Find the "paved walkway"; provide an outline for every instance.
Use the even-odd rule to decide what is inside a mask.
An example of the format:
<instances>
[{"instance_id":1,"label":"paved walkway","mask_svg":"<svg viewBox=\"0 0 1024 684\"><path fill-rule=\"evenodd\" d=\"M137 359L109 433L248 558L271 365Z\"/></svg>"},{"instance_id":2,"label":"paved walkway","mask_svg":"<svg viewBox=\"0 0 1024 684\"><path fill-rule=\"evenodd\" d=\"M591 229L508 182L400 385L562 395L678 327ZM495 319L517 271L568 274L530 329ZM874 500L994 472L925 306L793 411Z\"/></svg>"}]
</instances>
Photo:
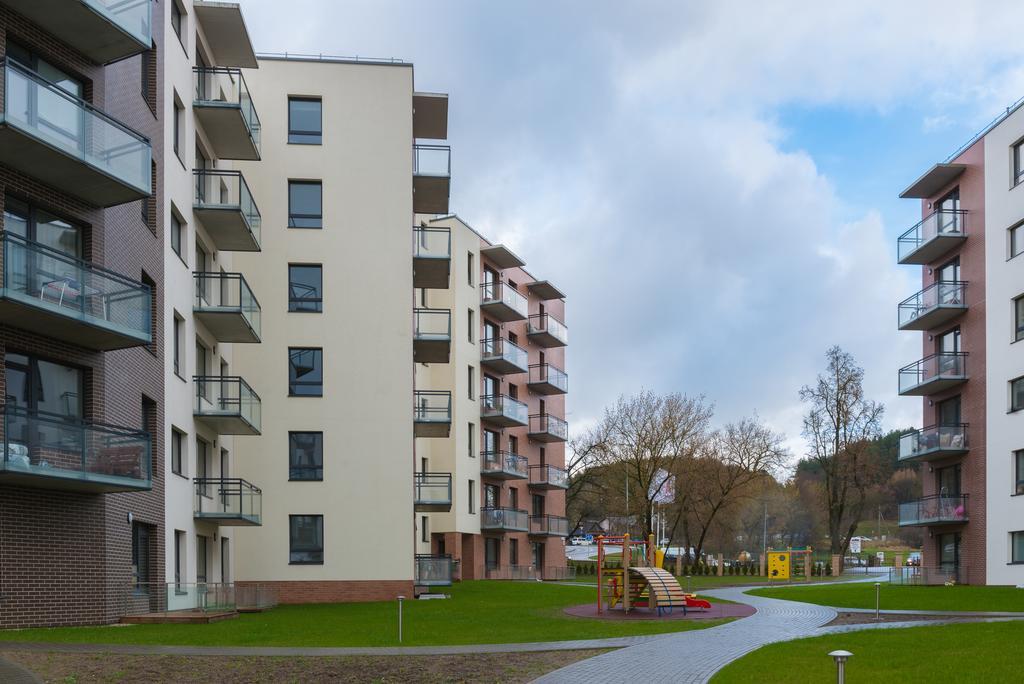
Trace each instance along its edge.
<instances>
[{"instance_id":1,"label":"paved walkway","mask_svg":"<svg viewBox=\"0 0 1024 684\"><path fill-rule=\"evenodd\" d=\"M38 684L41 680L28 670L18 665L0 658L0 681L4 684Z\"/></svg>"}]
</instances>

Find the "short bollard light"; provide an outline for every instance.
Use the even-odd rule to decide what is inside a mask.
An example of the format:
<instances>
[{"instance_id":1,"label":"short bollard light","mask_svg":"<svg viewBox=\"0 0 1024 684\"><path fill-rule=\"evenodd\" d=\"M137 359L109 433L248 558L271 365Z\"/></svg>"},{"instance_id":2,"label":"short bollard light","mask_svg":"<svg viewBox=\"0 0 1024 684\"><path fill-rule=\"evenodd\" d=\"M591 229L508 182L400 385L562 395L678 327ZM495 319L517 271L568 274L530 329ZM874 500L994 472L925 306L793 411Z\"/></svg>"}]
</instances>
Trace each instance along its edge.
<instances>
[{"instance_id":1,"label":"short bollard light","mask_svg":"<svg viewBox=\"0 0 1024 684\"><path fill-rule=\"evenodd\" d=\"M845 684L845 665L847 660L854 655L850 652L845 650L837 650L829 653L828 655L834 658L837 669L837 684Z\"/></svg>"},{"instance_id":2,"label":"short bollard light","mask_svg":"<svg viewBox=\"0 0 1024 684\"><path fill-rule=\"evenodd\" d=\"M876 606L875 619L876 621L880 620L880 582L875 582L876 596Z\"/></svg>"},{"instance_id":3,"label":"short bollard light","mask_svg":"<svg viewBox=\"0 0 1024 684\"><path fill-rule=\"evenodd\" d=\"M405 599L405 597L401 595L397 597L398 603L398 639L399 643L402 643L403 637L402 621L403 615L403 602Z\"/></svg>"},{"instance_id":4,"label":"short bollard light","mask_svg":"<svg viewBox=\"0 0 1024 684\"><path fill-rule=\"evenodd\" d=\"M687 593L691 593L691 575L687 575L686 577L687 581Z\"/></svg>"}]
</instances>

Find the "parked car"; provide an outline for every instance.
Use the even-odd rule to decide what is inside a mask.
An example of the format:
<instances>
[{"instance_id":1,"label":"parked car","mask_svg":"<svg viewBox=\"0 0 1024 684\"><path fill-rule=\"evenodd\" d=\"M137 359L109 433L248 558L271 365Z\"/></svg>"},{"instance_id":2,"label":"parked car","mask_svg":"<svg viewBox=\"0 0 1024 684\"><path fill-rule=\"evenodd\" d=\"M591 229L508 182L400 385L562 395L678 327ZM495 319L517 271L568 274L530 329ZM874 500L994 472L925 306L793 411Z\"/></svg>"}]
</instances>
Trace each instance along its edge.
<instances>
[{"instance_id":1,"label":"parked car","mask_svg":"<svg viewBox=\"0 0 1024 684\"><path fill-rule=\"evenodd\" d=\"M907 566L920 566L922 558L921 556L921 552L910 552L906 561L905 562Z\"/></svg>"}]
</instances>

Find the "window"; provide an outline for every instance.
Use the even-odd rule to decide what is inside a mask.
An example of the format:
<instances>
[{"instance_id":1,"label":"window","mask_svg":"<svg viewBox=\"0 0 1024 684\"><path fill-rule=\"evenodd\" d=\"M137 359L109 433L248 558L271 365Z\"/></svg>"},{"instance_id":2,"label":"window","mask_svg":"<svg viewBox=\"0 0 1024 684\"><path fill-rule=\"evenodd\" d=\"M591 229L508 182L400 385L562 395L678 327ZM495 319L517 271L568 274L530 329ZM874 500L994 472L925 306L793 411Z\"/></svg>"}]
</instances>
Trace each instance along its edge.
<instances>
[{"instance_id":1,"label":"window","mask_svg":"<svg viewBox=\"0 0 1024 684\"><path fill-rule=\"evenodd\" d=\"M141 54L140 65L141 72L140 77L141 94L144 101L152 113L156 114L157 106L157 63L156 46L154 42L151 48Z\"/></svg>"},{"instance_id":2,"label":"window","mask_svg":"<svg viewBox=\"0 0 1024 684\"><path fill-rule=\"evenodd\" d=\"M323 481L323 432L289 432L289 481Z\"/></svg>"},{"instance_id":3,"label":"window","mask_svg":"<svg viewBox=\"0 0 1024 684\"><path fill-rule=\"evenodd\" d=\"M1015 482L1014 493L1017 495L1024 495L1024 450L1019 450L1014 452L1013 456L1014 460Z\"/></svg>"},{"instance_id":4,"label":"window","mask_svg":"<svg viewBox=\"0 0 1024 684\"><path fill-rule=\"evenodd\" d=\"M289 564L323 564L323 515L289 515Z\"/></svg>"},{"instance_id":5,"label":"window","mask_svg":"<svg viewBox=\"0 0 1024 684\"><path fill-rule=\"evenodd\" d=\"M1013 182L1014 187L1024 181L1024 141L1016 143L1013 147L1013 169L1014 171Z\"/></svg>"},{"instance_id":6,"label":"window","mask_svg":"<svg viewBox=\"0 0 1024 684\"><path fill-rule=\"evenodd\" d=\"M519 564L518 553L518 540L513 538L509 540L509 564L512 566L516 566Z\"/></svg>"},{"instance_id":7,"label":"window","mask_svg":"<svg viewBox=\"0 0 1024 684\"><path fill-rule=\"evenodd\" d=\"M1024 338L1024 295L1015 298L1013 303L1014 311L1014 338L1016 342Z\"/></svg>"},{"instance_id":8,"label":"window","mask_svg":"<svg viewBox=\"0 0 1024 684\"><path fill-rule=\"evenodd\" d=\"M174 530L174 579L176 591L181 591L180 584L185 580L184 571L186 533L184 531Z\"/></svg>"},{"instance_id":9,"label":"window","mask_svg":"<svg viewBox=\"0 0 1024 684\"><path fill-rule=\"evenodd\" d=\"M48 212L8 195L5 199L3 218L5 231L30 241L38 243L50 249L75 258L82 258L83 229Z\"/></svg>"},{"instance_id":10,"label":"window","mask_svg":"<svg viewBox=\"0 0 1024 684\"><path fill-rule=\"evenodd\" d=\"M467 339L469 343L474 343L474 309L467 309Z\"/></svg>"},{"instance_id":11,"label":"window","mask_svg":"<svg viewBox=\"0 0 1024 684\"><path fill-rule=\"evenodd\" d=\"M172 210L170 218L170 240L172 249L184 263L184 257L182 251L184 241L184 227L183 223L176 213Z\"/></svg>"},{"instance_id":12,"label":"window","mask_svg":"<svg viewBox=\"0 0 1024 684\"><path fill-rule=\"evenodd\" d=\"M293 144L301 144L318 145L322 144L322 102L320 98L288 97L288 143Z\"/></svg>"},{"instance_id":13,"label":"window","mask_svg":"<svg viewBox=\"0 0 1024 684\"><path fill-rule=\"evenodd\" d=\"M7 352L5 359L5 394L7 406L74 419L83 418L82 393L83 385L82 372L75 368L25 355ZM73 438L62 435L46 435L42 427L31 428L20 421L11 421L8 429L21 434L7 438L24 445L41 437L45 442L72 439L68 446L70 450L74 442Z\"/></svg>"},{"instance_id":14,"label":"window","mask_svg":"<svg viewBox=\"0 0 1024 684\"><path fill-rule=\"evenodd\" d=\"M209 540L206 536L196 535L196 582L205 584L208 580L209 563L208 562L208 550Z\"/></svg>"},{"instance_id":15,"label":"window","mask_svg":"<svg viewBox=\"0 0 1024 684\"><path fill-rule=\"evenodd\" d=\"M468 382L467 393L468 400L475 400L475 371L474 366L470 365L467 370L467 378Z\"/></svg>"},{"instance_id":16,"label":"window","mask_svg":"<svg viewBox=\"0 0 1024 684\"><path fill-rule=\"evenodd\" d=\"M322 265L289 265L289 312L322 312Z\"/></svg>"},{"instance_id":17,"label":"window","mask_svg":"<svg viewBox=\"0 0 1024 684\"><path fill-rule=\"evenodd\" d=\"M518 436L510 435L508 439L508 451L513 454L519 454L518 445Z\"/></svg>"},{"instance_id":18,"label":"window","mask_svg":"<svg viewBox=\"0 0 1024 684\"><path fill-rule=\"evenodd\" d=\"M184 320L175 310L173 322L173 364L174 372L179 378L184 379L183 376L184 365L182 357L182 351L184 340Z\"/></svg>"},{"instance_id":19,"label":"window","mask_svg":"<svg viewBox=\"0 0 1024 684\"><path fill-rule=\"evenodd\" d=\"M171 23L172 29L175 35L184 48L183 30L182 32L183 22L183 18L181 9L176 0L172 0L171 4Z\"/></svg>"},{"instance_id":20,"label":"window","mask_svg":"<svg viewBox=\"0 0 1024 684\"><path fill-rule=\"evenodd\" d=\"M474 286L474 255L471 251L467 255L467 281L470 286Z\"/></svg>"},{"instance_id":21,"label":"window","mask_svg":"<svg viewBox=\"0 0 1024 684\"><path fill-rule=\"evenodd\" d=\"M1011 532L1011 563L1024 563L1024 531Z\"/></svg>"},{"instance_id":22,"label":"window","mask_svg":"<svg viewBox=\"0 0 1024 684\"><path fill-rule=\"evenodd\" d=\"M210 453L209 443L197 437L196 442L196 480L198 484L198 493L208 498L212 497L211 487L208 481L210 470Z\"/></svg>"},{"instance_id":23,"label":"window","mask_svg":"<svg viewBox=\"0 0 1024 684\"><path fill-rule=\"evenodd\" d=\"M471 422L467 424L467 445L468 457L473 458L475 457L475 450L474 446L475 440L475 424Z\"/></svg>"},{"instance_id":24,"label":"window","mask_svg":"<svg viewBox=\"0 0 1024 684\"><path fill-rule=\"evenodd\" d=\"M323 353L321 348L289 348L289 396L323 396Z\"/></svg>"},{"instance_id":25,"label":"window","mask_svg":"<svg viewBox=\"0 0 1024 684\"><path fill-rule=\"evenodd\" d=\"M1024 376L1010 381L1010 410L1013 411L1024 409Z\"/></svg>"},{"instance_id":26,"label":"window","mask_svg":"<svg viewBox=\"0 0 1024 684\"><path fill-rule=\"evenodd\" d=\"M322 229L322 183L318 181L289 181L289 228Z\"/></svg>"},{"instance_id":27,"label":"window","mask_svg":"<svg viewBox=\"0 0 1024 684\"><path fill-rule=\"evenodd\" d=\"M186 438L184 433L172 427L171 438L171 466L172 472L179 475L183 475L183 461L184 447Z\"/></svg>"},{"instance_id":28,"label":"window","mask_svg":"<svg viewBox=\"0 0 1024 684\"><path fill-rule=\"evenodd\" d=\"M132 559L131 564L132 584L136 593L143 594L149 594L150 566L150 533L149 526L139 523L132 523Z\"/></svg>"},{"instance_id":29,"label":"window","mask_svg":"<svg viewBox=\"0 0 1024 684\"><path fill-rule=\"evenodd\" d=\"M183 136L184 116L184 108L175 92L173 105L174 109L173 116L173 150L181 161L181 140Z\"/></svg>"},{"instance_id":30,"label":"window","mask_svg":"<svg viewBox=\"0 0 1024 684\"><path fill-rule=\"evenodd\" d=\"M429 531L429 517L424 515L425 516L421 516L421 542L430 542Z\"/></svg>"},{"instance_id":31,"label":"window","mask_svg":"<svg viewBox=\"0 0 1024 684\"><path fill-rule=\"evenodd\" d=\"M468 514L475 514L475 480L468 480Z\"/></svg>"},{"instance_id":32,"label":"window","mask_svg":"<svg viewBox=\"0 0 1024 684\"><path fill-rule=\"evenodd\" d=\"M1013 227L1009 230L1010 254L1010 259L1017 256L1024 252L1024 223L1023 223Z\"/></svg>"}]
</instances>

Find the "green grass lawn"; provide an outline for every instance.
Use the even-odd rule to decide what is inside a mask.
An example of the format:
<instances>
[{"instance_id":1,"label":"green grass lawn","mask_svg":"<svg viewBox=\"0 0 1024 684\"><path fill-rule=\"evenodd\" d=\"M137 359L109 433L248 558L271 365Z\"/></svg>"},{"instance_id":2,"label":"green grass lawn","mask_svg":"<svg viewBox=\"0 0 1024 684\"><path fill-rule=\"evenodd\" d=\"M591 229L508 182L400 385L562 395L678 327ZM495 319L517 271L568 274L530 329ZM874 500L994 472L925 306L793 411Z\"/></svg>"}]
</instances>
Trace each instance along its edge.
<instances>
[{"instance_id":1,"label":"green grass lawn","mask_svg":"<svg viewBox=\"0 0 1024 684\"><path fill-rule=\"evenodd\" d=\"M941 586L911 586L893 585L883 582L880 588L880 607L885 610L990 611L1005 611L1024 612L1024 591L1013 587L960 585L951 587ZM785 599L835 607L873 609L875 605L875 583L864 582L800 587L783 587L751 590L749 594L772 598Z\"/></svg>"},{"instance_id":2,"label":"green grass lawn","mask_svg":"<svg viewBox=\"0 0 1024 684\"><path fill-rule=\"evenodd\" d=\"M1020 665L1019 646L1024 626L1014 622L1001 623L980 623L867 631L810 638L765 646L730 664L713 677L712 684L758 682L815 683L835 681L835 665L828 653L842 648L854 654L847 664L846 677L849 684L885 682L999 682L1018 681Z\"/></svg>"},{"instance_id":3,"label":"green grass lawn","mask_svg":"<svg viewBox=\"0 0 1024 684\"><path fill-rule=\"evenodd\" d=\"M562 614L563 607L597 601L595 588L525 582L466 581L450 587L450 600L405 601L403 645L439 645L546 641L643 635L704 628L721 624L724 620L676 621L617 621L574 618ZM89 643L258 646L397 646L397 602L369 603L290 605L207 625L172 624L14 630L0 631L0 641L51 641Z\"/></svg>"}]
</instances>

